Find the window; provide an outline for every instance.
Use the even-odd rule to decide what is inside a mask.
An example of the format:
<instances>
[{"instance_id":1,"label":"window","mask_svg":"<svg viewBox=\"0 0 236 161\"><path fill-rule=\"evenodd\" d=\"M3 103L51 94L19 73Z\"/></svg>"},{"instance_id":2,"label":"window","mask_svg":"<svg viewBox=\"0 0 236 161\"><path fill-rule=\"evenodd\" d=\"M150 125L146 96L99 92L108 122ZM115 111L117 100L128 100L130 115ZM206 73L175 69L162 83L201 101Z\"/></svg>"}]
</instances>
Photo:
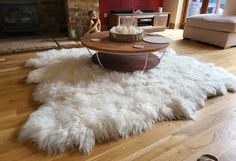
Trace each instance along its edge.
<instances>
[{"instance_id":1,"label":"window","mask_svg":"<svg viewBox=\"0 0 236 161\"><path fill-rule=\"evenodd\" d=\"M210 0L208 5L207 12L209 14L218 14L222 15L223 13L226 2L226 0Z\"/></svg>"},{"instance_id":2,"label":"window","mask_svg":"<svg viewBox=\"0 0 236 161\"><path fill-rule=\"evenodd\" d=\"M197 14L203 13L212 14L218 14L222 15L224 10L225 5L227 0L189 0L187 12L187 15L185 16L189 17ZM204 4L206 8L202 11L201 10Z\"/></svg>"}]
</instances>

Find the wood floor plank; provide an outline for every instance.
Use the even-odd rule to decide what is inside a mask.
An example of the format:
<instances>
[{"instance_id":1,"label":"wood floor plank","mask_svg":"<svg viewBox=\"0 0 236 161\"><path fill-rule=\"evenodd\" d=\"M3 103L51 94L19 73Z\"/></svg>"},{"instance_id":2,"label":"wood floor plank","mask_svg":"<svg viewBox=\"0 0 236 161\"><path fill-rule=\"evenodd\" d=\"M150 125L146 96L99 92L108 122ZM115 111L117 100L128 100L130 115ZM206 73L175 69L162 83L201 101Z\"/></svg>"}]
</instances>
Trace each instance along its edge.
<instances>
[{"instance_id":1,"label":"wood floor plank","mask_svg":"<svg viewBox=\"0 0 236 161\"><path fill-rule=\"evenodd\" d=\"M167 142L163 142L163 144L161 144L156 147L154 147L148 151L146 151L139 153L139 151L135 152L138 153L135 157L134 161L143 161L150 160L156 157L161 155L170 150L174 147L180 144L182 140L186 138L186 136L184 135L171 135L166 137L169 139L165 141ZM131 158L131 156L133 156L133 153L130 157L129 155L127 158ZM141 148L140 151L142 150Z\"/></svg>"},{"instance_id":2,"label":"wood floor plank","mask_svg":"<svg viewBox=\"0 0 236 161\"><path fill-rule=\"evenodd\" d=\"M200 132L197 136L189 138L189 139L183 142L183 145L190 150L193 154L186 159L184 160L187 161L197 160L197 158L206 152L206 151L212 155L216 156L218 158L224 153L235 146L236 146L236 142L235 138L236 134L236 129L234 128L236 125L236 116L235 118L236 113L234 112L228 119L224 119L222 122L215 126L210 128L204 132Z\"/></svg>"},{"instance_id":3,"label":"wood floor plank","mask_svg":"<svg viewBox=\"0 0 236 161\"><path fill-rule=\"evenodd\" d=\"M192 154L191 153L189 150L190 149L188 149L182 145L180 145L176 148L173 148L165 153L159 157L155 158L149 161L168 161L166 160L171 161L178 161L182 160L186 157Z\"/></svg>"},{"instance_id":4,"label":"wood floor plank","mask_svg":"<svg viewBox=\"0 0 236 161\"><path fill-rule=\"evenodd\" d=\"M1 161L10 161L8 160L14 161L23 159L29 156L35 152L33 150L26 147L21 147L23 148L17 148L11 151L0 155L0 157Z\"/></svg>"}]
</instances>

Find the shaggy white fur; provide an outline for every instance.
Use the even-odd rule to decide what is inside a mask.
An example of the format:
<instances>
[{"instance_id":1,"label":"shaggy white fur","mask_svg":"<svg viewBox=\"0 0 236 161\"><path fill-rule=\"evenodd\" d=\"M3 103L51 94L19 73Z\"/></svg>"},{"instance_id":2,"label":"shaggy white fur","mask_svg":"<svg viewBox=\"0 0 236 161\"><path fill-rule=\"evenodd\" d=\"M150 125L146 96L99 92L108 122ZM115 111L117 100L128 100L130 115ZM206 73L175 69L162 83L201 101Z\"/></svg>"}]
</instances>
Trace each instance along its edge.
<instances>
[{"instance_id":1,"label":"shaggy white fur","mask_svg":"<svg viewBox=\"0 0 236 161\"><path fill-rule=\"evenodd\" d=\"M194 111L203 106L206 98L227 93L227 90L233 92L236 90L236 78L231 74L223 69L212 64L203 64L192 58L184 56L177 56L173 49L168 49L165 56L157 67L147 72L122 73L104 70L92 63L89 53L84 49L64 49L62 50L52 50L38 54L37 57L31 59L27 62L27 66L32 66L38 68L30 73L27 80L28 83L39 83L33 94L34 100L39 101L42 105L34 112L30 116L28 120L20 130L19 139L25 141L29 141L38 144L39 149L52 153L63 152L69 149L76 148L84 152L90 152L95 143L99 143L142 132L145 129L149 128L155 123L159 121L183 118L190 118Z\"/></svg>"}]
</instances>

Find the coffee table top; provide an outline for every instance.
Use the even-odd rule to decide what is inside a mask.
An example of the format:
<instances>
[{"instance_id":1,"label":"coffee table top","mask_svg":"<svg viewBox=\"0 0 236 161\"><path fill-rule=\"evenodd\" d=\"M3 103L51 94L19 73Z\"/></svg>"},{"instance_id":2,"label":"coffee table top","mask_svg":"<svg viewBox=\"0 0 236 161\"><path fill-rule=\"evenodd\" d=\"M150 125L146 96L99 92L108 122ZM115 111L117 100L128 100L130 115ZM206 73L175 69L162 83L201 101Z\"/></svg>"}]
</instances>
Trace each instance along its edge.
<instances>
[{"instance_id":1,"label":"coffee table top","mask_svg":"<svg viewBox=\"0 0 236 161\"><path fill-rule=\"evenodd\" d=\"M109 40L109 31L102 31L104 32L95 33L86 35L82 37L81 41L84 46L90 49L91 49L102 52L106 52L112 54L112 53L117 54L125 55L129 55L132 53L138 54L142 54L152 52L158 51L166 48L167 46L168 48L169 43L164 44L160 44L150 43L142 41L131 43L125 43L113 41ZM134 48L133 45L142 45L145 47L143 48ZM100 39L100 41L93 41L90 39Z\"/></svg>"}]
</instances>

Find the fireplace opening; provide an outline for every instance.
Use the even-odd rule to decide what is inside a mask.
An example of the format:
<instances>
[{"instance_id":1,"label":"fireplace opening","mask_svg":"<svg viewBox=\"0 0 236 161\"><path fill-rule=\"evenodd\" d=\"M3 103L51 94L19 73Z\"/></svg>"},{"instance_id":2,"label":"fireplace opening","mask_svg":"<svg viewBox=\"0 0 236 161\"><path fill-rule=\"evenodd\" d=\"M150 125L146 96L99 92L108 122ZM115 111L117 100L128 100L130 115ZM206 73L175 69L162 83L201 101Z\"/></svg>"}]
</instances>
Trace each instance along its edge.
<instances>
[{"instance_id":1,"label":"fireplace opening","mask_svg":"<svg viewBox=\"0 0 236 161\"><path fill-rule=\"evenodd\" d=\"M38 25L38 19L37 15L36 2L32 1L19 2L7 1L1 1L0 4L0 22L1 20L0 27L1 33L6 34L12 33L31 32L35 32L35 33L39 31Z\"/></svg>"},{"instance_id":2,"label":"fireplace opening","mask_svg":"<svg viewBox=\"0 0 236 161\"><path fill-rule=\"evenodd\" d=\"M0 0L0 37L28 36L30 35L35 36L51 35L60 36L67 36L66 14L65 7L65 0L20 0L22 1L16 0Z\"/></svg>"}]
</instances>

